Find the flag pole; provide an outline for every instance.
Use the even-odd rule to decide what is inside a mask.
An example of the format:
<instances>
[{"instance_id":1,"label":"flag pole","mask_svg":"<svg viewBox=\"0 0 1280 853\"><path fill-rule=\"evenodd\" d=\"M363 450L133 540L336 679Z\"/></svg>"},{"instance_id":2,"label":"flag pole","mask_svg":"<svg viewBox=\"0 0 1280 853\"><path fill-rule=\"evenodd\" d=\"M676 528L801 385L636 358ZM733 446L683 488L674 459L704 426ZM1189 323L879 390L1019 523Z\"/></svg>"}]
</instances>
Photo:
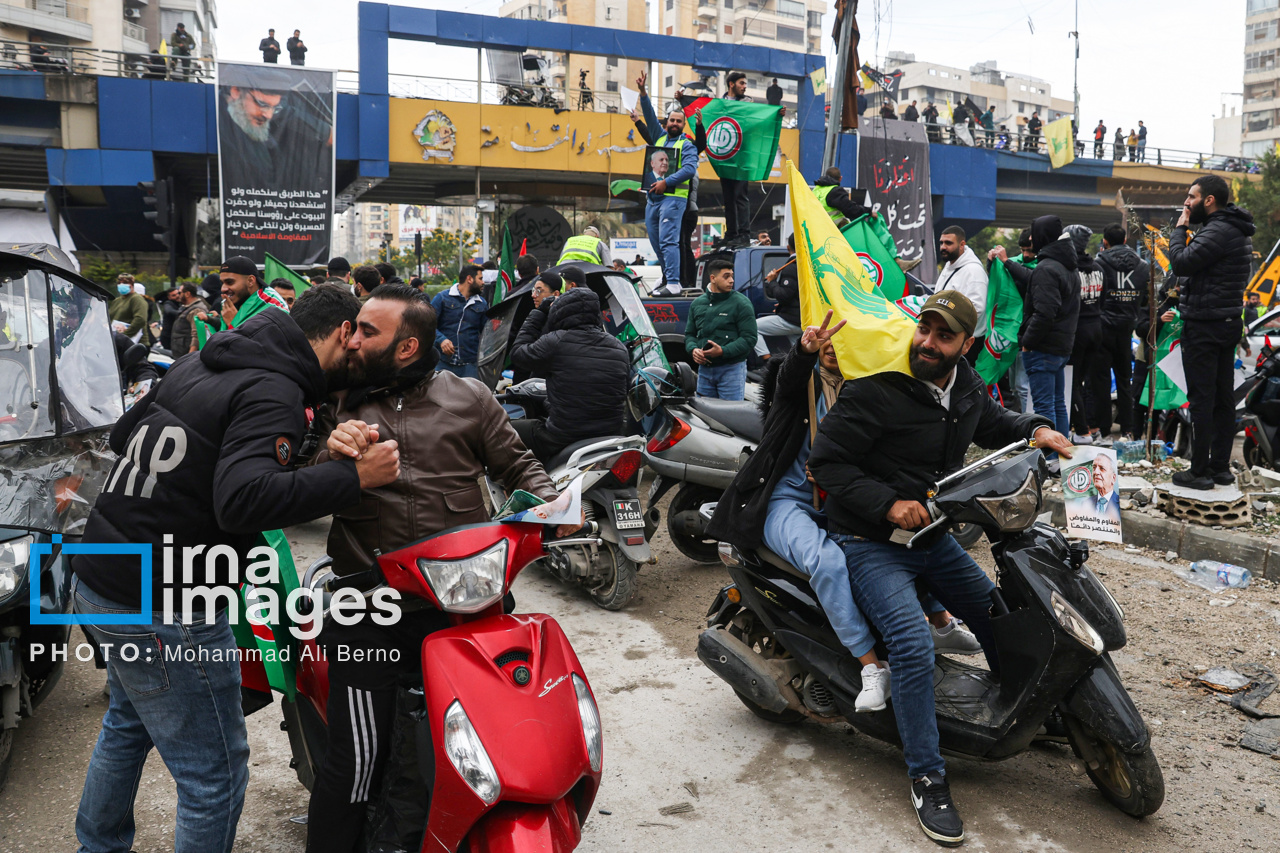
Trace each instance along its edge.
<instances>
[{"instance_id":1,"label":"flag pole","mask_svg":"<svg viewBox=\"0 0 1280 853\"><path fill-rule=\"evenodd\" d=\"M1145 455L1148 461L1155 462L1151 445L1154 423L1154 403L1156 376L1155 354L1156 346L1155 341L1158 337L1156 323L1157 311L1155 277L1155 238L1151 237L1152 250L1149 254L1148 299L1149 305L1149 328L1146 338L1146 346L1149 369L1147 374L1148 396L1147 404L1148 412L1145 435Z\"/></svg>"},{"instance_id":2,"label":"flag pole","mask_svg":"<svg viewBox=\"0 0 1280 853\"><path fill-rule=\"evenodd\" d=\"M836 160L838 136L842 128L844 100L846 95L849 56L851 44L852 28L856 5L850 0L846 0L841 23L840 41L838 45L835 86L828 85L828 90L831 94L831 108L827 118L826 136L822 164L822 172L834 165Z\"/></svg>"}]
</instances>

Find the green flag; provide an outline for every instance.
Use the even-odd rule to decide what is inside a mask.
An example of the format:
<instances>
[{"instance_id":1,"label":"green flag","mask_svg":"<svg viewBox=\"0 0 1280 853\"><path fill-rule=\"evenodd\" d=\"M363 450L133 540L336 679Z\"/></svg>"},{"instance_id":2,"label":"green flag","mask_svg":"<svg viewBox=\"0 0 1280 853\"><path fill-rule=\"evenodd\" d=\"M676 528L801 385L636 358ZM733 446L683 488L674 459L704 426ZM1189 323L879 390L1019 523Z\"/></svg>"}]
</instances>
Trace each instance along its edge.
<instances>
[{"instance_id":1,"label":"green flag","mask_svg":"<svg viewBox=\"0 0 1280 853\"><path fill-rule=\"evenodd\" d=\"M610 182L610 195L615 197L626 191L640 192L641 182L633 180L621 179Z\"/></svg>"},{"instance_id":2,"label":"green flag","mask_svg":"<svg viewBox=\"0 0 1280 853\"><path fill-rule=\"evenodd\" d=\"M269 287L263 287L247 299L241 306L230 324L230 328L237 328L253 316L270 307L278 308L288 313L287 305L277 292ZM220 320L216 326L199 320L195 320L198 343L198 348L202 350L210 336L222 329Z\"/></svg>"},{"instance_id":3,"label":"green flag","mask_svg":"<svg viewBox=\"0 0 1280 853\"><path fill-rule=\"evenodd\" d=\"M906 275L896 262L897 254L896 245L880 217L873 219L864 215L850 222L840 229L846 240L855 252L870 276L872 282L888 300L896 302L906 294Z\"/></svg>"},{"instance_id":4,"label":"green flag","mask_svg":"<svg viewBox=\"0 0 1280 853\"><path fill-rule=\"evenodd\" d=\"M311 285L305 277L294 271L274 257L270 253L266 253L264 267L264 281L269 284L279 278L284 278L293 284L296 296L300 298Z\"/></svg>"},{"instance_id":5,"label":"green flag","mask_svg":"<svg viewBox=\"0 0 1280 853\"><path fill-rule=\"evenodd\" d=\"M296 687L296 666L299 648L297 640L289 628L293 623L285 604L300 585L289 542L281 530L272 530L259 534L254 547L267 546L276 552L279 570L276 582L265 585L279 604L276 621L266 620L266 624L252 624L247 617L252 601L247 598L256 586L247 582L241 585L239 592L241 602L240 615L232 626L237 647L259 655L271 688L281 692L289 699L294 698Z\"/></svg>"},{"instance_id":6,"label":"green flag","mask_svg":"<svg viewBox=\"0 0 1280 853\"><path fill-rule=\"evenodd\" d=\"M1151 363L1155 369L1150 370L1138 404L1144 409L1148 406L1148 402L1152 378L1156 376L1154 407L1157 411L1175 409L1179 408L1189 402L1186 393L1157 365L1176 350L1181 354L1180 340L1184 321L1175 309L1175 318L1162 326L1156 345L1154 359Z\"/></svg>"},{"instance_id":7,"label":"green flag","mask_svg":"<svg viewBox=\"0 0 1280 853\"><path fill-rule=\"evenodd\" d=\"M732 100L721 98L712 100L701 108L701 112L706 129L707 146L706 152L717 175L722 179L746 181L762 181L769 177L776 157L782 120L781 107Z\"/></svg>"},{"instance_id":8,"label":"green flag","mask_svg":"<svg viewBox=\"0 0 1280 853\"><path fill-rule=\"evenodd\" d=\"M509 228L504 224L498 265L499 275L495 285L491 300L491 306L495 306L503 301L516 280L515 264L516 260Z\"/></svg>"},{"instance_id":9,"label":"green flag","mask_svg":"<svg viewBox=\"0 0 1280 853\"><path fill-rule=\"evenodd\" d=\"M989 330L976 363L976 371L987 385L995 384L1010 369L1017 353L1018 334L1023 318L1023 298L1003 262L996 262L989 269L985 328Z\"/></svg>"}]
</instances>

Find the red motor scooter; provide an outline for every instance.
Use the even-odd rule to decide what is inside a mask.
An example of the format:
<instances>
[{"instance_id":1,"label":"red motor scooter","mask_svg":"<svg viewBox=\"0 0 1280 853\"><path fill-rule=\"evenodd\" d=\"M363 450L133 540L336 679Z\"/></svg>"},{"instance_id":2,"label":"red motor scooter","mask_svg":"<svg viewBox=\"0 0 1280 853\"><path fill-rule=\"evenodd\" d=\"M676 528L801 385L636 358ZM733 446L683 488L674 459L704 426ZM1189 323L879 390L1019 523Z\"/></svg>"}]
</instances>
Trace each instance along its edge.
<instances>
[{"instance_id":1,"label":"red motor scooter","mask_svg":"<svg viewBox=\"0 0 1280 853\"><path fill-rule=\"evenodd\" d=\"M404 600L422 599L450 615L451 627L428 635L420 648L421 684L402 689L382 789L371 797L370 819L366 823L367 850L419 850L423 853L503 853L571 851L577 846L601 780L602 736L599 712L585 674L563 630L549 615L503 613L509 587L522 568L545 554L542 524L492 522L453 528L378 557L375 573ZM282 702L296 772L306 788L312 787L327 745L328 667L313 639L302 642L297 669L297 699ZM309 568L304 582L328 611L328 557ZM574 544L571 540L556 540L550 547Z\"/></svg>"}]
</instances>

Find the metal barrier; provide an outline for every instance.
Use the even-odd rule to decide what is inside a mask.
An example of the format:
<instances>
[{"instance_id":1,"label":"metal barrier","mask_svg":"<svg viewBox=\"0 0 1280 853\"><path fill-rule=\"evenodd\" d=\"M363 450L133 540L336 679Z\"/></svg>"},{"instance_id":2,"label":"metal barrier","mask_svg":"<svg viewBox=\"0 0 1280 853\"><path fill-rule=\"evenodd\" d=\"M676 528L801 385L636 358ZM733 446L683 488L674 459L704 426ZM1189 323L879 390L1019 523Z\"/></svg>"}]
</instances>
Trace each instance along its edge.
<instances>
[{"instance_id":1,"label":"metal barrier","mask_svg":"<svg viewBox=\"0 0 1280 853\"><path fill-rule=\"evenodd\" d=\"M213 82L213 59L206 57L136 53L4 39L0 41L0 69L23 70L56 75L89 75L200 82ZM38 0L24 0L30 5Z\"/></svg>"}]
</instances>

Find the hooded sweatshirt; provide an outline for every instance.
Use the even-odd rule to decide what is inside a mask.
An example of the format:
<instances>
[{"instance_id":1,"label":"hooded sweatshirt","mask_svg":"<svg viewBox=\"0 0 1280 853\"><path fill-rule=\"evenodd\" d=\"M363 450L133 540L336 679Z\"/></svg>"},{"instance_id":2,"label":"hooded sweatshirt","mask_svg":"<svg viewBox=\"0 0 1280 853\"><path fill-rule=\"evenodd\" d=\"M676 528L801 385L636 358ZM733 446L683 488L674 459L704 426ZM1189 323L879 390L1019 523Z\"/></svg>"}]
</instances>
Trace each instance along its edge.
<instances>
[{"instance_id":1,"label":"hooded sweatshirt","mask_svg":"<svg viewBox=\"0 0 1280 853\"><path fill-rule=\"evenodd\" d=\"M1072 352L1080 308L1080 280L1076 272L1076 258L1073 244L1063 233L1060 219L1056 216L1043 216L1032 223L1032 242L1037 254L1037 265L1031 274L1024 303L1024 317L1019 336L1019 345L1027 350L1068 357Z\"/></svg>"},{"instance_id":2,"label":"hooded sweatshirt","mask_svg":"<svg viewBox=\"0 0 1280 853\"><path fill-rule=\"evenodd\" d=\"M1112 330L1120 329L1132 331L1137 323L1139 306L1147 290L1149 269L1133 249L1126 245L1122 244L1104 250L1098 254L1097 261L1103 273L1103 293L1101 302L1102 320L1105 329Z\"/></svg>"},{"instance_id":3,"label":"hooded sweatshirt","mask_svg":"<svg viewBox=\"0 0 1280 853\"><path fill-rule=\"evenodd\" d=\"M972 249L966 246L959 258L944 265L936 289L937 293L943 290L955 290L966 296L973 305L979 320L974 332L974 337L983 337L988 331L985 314L988 283L988 277L985 268Z\"/></svg>"},{"instance_id":4,"label":"hooded sweatshirt","mask_svg":"<svg viewBox=\"0 0 1280 853\"><path fill-rule=\"evenodd\" d=\"M237 329L213 336L198 357L178 359L160 384L119 420L110 435L110 447L119 457L87 521L84 542L145 545L151 552L153 609L162 610L164 588L172 588L180 606L182 588L229 585L228 560L214 559L212 580L206 580L205 556L213 546L227 545L239 556L241 569L258 533L301 523L338 511L360 501L359 478L353 460L295 470L294 457L309 424L307 406L319 404L326 391L324 374L309 343L294 321L282 311L264 311ZM138 555L81 554L73 557L73 570L84 583L108 600L139 607L142 580ZM193 582L182 582L183 548L204 547L192 560ZM164 536L172 535L174 582L165 584Z\"/></svg>"},{"instance_id":5,"label":"hooded sweatshirt","mask_svg":"<svg viewBox=\"0 0 1280 853\"><path fill-rule=\"evenodd\" d=\"M511 360L516 369L535 370L546 378L549 415L545 425L554 440L567 444L578 440L622 434L625 420L625 402L630 370L630 360L626 347L604 330L599 297L587 288L574 288L554 300L548 299L526 319L514 344Z\"/></svg>"},{"instance_id":6,"label":"hooded sweatshirt","mask_svg":"<svg viewBox=\"0 0 1280 853\"><path fill-rule=\"evenodd\" d=\"M1078 325L1095 324L1100 323L1101 313L1101 301L1103 286L1103 273L1093 257L1089 256L1086 249L1093 232L1085 226L1073 225L1066 228L1076 253L1077 271L1081 283L1080 294L1081 305Z\"/></svg>"},{"instance_id":7,"label":"hooded sweatshirt","mask_svg":"<svg viewBox=\"0 0 1280 853\"><path fill-rule=\"evenodd\" d=\"M1185 279L1180 298L1180 311L1185 320L1223 320L1241 316L1244 289L1251 277L1252 237L1256 230L1252 215L1246 210L1230 204L1211 214L1189 242L1187 226L1175 227L1169 239L1168 257L1172 274Z\"/></svg>"}]
</instances>

